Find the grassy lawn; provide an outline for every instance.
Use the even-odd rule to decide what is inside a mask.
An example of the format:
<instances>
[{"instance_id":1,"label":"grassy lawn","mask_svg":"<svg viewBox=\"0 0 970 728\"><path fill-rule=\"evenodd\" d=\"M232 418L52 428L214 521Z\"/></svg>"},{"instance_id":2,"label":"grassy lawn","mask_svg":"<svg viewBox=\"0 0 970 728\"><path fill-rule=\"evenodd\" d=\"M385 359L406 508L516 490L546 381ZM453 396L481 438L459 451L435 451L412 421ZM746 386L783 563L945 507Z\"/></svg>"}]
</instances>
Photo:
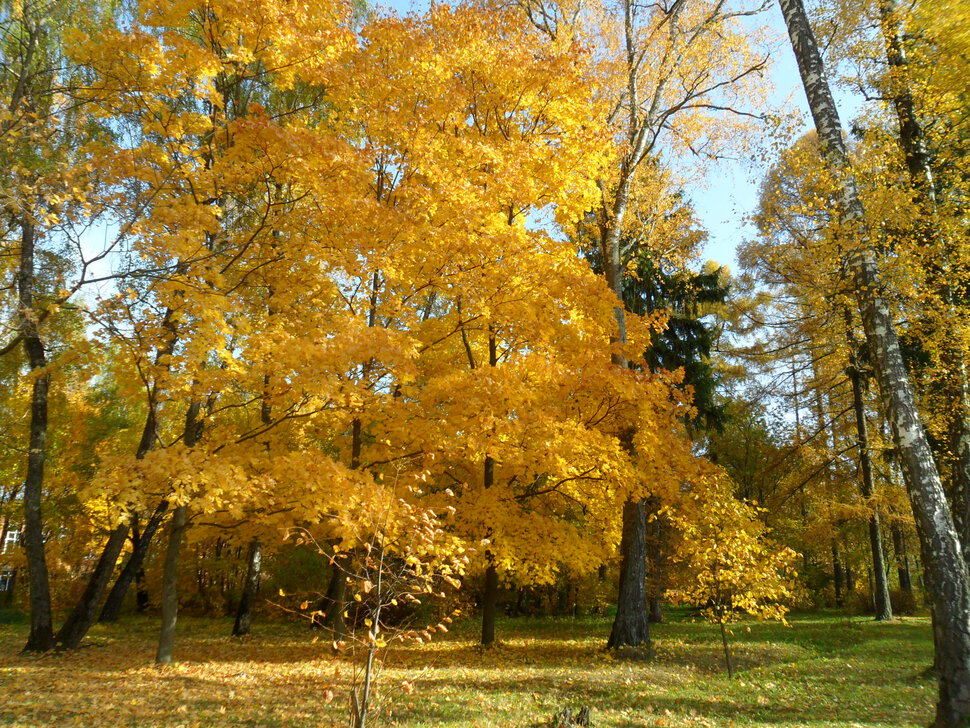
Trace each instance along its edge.
<instances>
[{"instance_id":1,"label":"grassy lawn","mask_svg":"<svg viewBox=\"0 0 970 728\"><path fill-rule=\"evenodd\" d=\"M657 656L649 662L613 658L602 650L610 624L605 618L511 619L499 623L500 646L483 654L475 646L476 623L466 622L429 644L398 647L390 653L379 679L380 711L372 725L410 726L520 727L545 725L560 706L590 704L595 726L818 727L926 726L935 703L935 682L923 674L931 660L932 642L927 618L909 618L891 625L827 614L795 615L790 626L753 623L736 626L733 641L739 672L733 681L725 676L717 631L708 625L674 617L655 629ZM348 656L333 657L327 640L299 625L256 624L254 638L243 641L227 637L230 621L181 619L176 665L160 670L152 667L156 622L136 618L108 628L95 627L84 648L70 654L23 657L17 654L27 633L25 624L0 624L0 726L166 726L328 727L346 724L347 683L354 664Z\"/></svg>"}]
</instances>

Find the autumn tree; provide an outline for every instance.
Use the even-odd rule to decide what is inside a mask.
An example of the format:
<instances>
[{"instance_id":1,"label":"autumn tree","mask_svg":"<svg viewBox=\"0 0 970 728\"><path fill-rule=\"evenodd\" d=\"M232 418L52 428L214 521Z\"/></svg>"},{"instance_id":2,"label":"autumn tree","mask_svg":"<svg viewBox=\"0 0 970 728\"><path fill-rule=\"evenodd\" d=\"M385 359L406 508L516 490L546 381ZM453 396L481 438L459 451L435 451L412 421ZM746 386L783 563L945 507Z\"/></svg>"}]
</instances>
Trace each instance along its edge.
<instances>
[{"instance_id":1,"label":"autumn tree","mask_svg":"<svg viewBox=\"0 0 970 728\"><path fill-rule=\"evenodd\" d=\"M626 316L623 306L623 276L636 251L623 248L624 233L632 227L627 218L637 178L644 167L668 152L675 156L689 151L712 159L730 136L733 120L752 116L743 100L749 86L765 67L766 59L752 49L740 18L757 12L757 8L702 2L672 2L642 7L633 3L576 5L530 0L521 4L531 21L551 36L585 38L602 49L602 93L609 107L607 118L621 143L611 169L599 179L601 197L596 207L596 224L605 278L619 301L614 313L617 320L616 344L625 341ZM642 498L624 504L625 522L617 617L609 642L611 646L649 643L649 629L645 612L646 574L638 566L644 559L646 519ZM625 368L627 360L615 351L610 353L614 364Z\"/></svg>"},{"instance_id":2,"label":"autumn tree","mask_svg":"<svg viewBox=\"0 0 970 728\"><path fill-rule=\"evenodd\" d=\"M890 619L892 615L882 529L874 461L880 452L871 434L868 354L859 339L841 259L845 242L825 202L833 198L832 181L818 164L814 138L809 136L796 143L765 178L757 221L764 240L746 245L741 256L747 266L786 301L777 306L778 313L787 308L787 323L799 345L792 349L807 351L810 363L801 379L807 383L804 394L809 411L815 409L819 425L811 439L831 439L832 451L845 452L839 443L846 439L839 429L843 417L832 417L826 427L826 399L836 403L849 401L840 412L851 411L854 431L851 440L857 461L857 483L868 512L869 539L874 579L873 595L876 619ZM879 205L881 190L871 188L872 179L865 179L862 192L873 205ZM775 336L775 355L785 355ZM791 372L797 386L795 362ZM799 412L797 399L794 403L796 420ZM877 422L882 413L876 407Z\"/></svg>"},{"instance_id":3,"label":"autumn tree","mask_svg":"<svg viewBox=\"0 0 970 728\"><path fill-rule=\"evenodd\" d=\"M57 373L74 344L54 350L58 313L76 308L79 291L98 276L97 263L110 253L112 243L101 249L82 236L85 228L102 210L86 197L95 180L79 147L99 133L73 95L80 84L80 69L64 56L63 41L68 26L95 22L103 9L101 5L81 6L73 3L17 2L0 6L4 29L0 41L4 73L0 117L0 152L10 176L3 192L3 247L18 264L3 271L13 285L3 290L16 292L15 300L4 300L4 338L0 345L1 355L12 356L22 346L26 367L31 373L30 419L23 493L25 546L30 587L32 630L25 650L46 650L53 645L50 596L41 511L49 449L48 439L51 386L59 386Z\"/></svg>"},{"instance_id":4,"label":"autumn tree","mask_svg":"<svg viewBox=\"0 0 970 728\"><path fill-rule=\"evenodd\" d=\"M864 210L842 134L842 129L812 29L800 0L781 0L781 5L824 155L841 188L841 215L843 226L857 234L860 242L847 256L847 263L855 284L855 291L880 390L886 408L896 450L919 527L925 565L931 585L935 615L937 669L940 691L936 722L940 727L964 724L970 712L970 622L970 580L949 507L916 405L887 302L882 296L879 270Z\"/></svg>"},{"instance_id":5,"label":"autumn tree","mask_svg":"<svg viewBox=\"0 0 970 728\"><path fill-rule=\"evenodd\" d=\"M735 498L730 487L722 488L719 498L707 491L703 501L689 517L679 515L672 519L685 545L677 555L679 584L668 593L675 601L702 605L701 614L719 627L728 675L732 678L735 670L727 637L728 625L743 612L761 619L783 619L795 595L794 578L795 552L770 541L767 530L749 505ZM713 472L709 477L719 477Z\"/></svg>"},{"instance_id":6,"label":"autumn tree","mask_svg":"<svg viewBox=\"0 0 970 728\"><path fill-rule=\"evenodd\" d=\"M231 387L233 348L239 340L239 316L249 302L245 285L254 272L279 259L277 211L288 209L276 195L287 179L274 183L271 171L293 159L286 146L301 134L310 149L316 141L305 127L294 126L288 138L257 102L292 87L299 70L317 82L327 63L345 43L342 8L318 7L311 13L283 17L281 9L270 3L260 9L187 4L171 8L149 5L139 8L135 24L126 32L109 25L96 37L77 34L71 52L95 77L88 91L88 102L105 118L123 118L131 137L123 143L105 143L96 148L117 209L144 209L140 220L126 232L132 284L119 295L105 299L98 314L105 336L117 339L131 355L143 381L148 411L142 439L133 458L145 461L158 442L175 430L175 448L183 458L197 446L225 388ZM186 497L176 475L174 493L165 487L146 505L143 493L119 492L122 523L111 537L117 545L103 556L109 576L121 547L130 517L124 511L139 503L153 514L150 525L157 528L161 511L174 502L163 613L165 617L160 661L168 661L177 605L174 589L179 546L188 517ZM303 51L311 43L330 49L308 62ZM105 38L113 39L113 51L106 53ZM175 414L180 401L185 415Z\"/></svg>"}]
</instances>

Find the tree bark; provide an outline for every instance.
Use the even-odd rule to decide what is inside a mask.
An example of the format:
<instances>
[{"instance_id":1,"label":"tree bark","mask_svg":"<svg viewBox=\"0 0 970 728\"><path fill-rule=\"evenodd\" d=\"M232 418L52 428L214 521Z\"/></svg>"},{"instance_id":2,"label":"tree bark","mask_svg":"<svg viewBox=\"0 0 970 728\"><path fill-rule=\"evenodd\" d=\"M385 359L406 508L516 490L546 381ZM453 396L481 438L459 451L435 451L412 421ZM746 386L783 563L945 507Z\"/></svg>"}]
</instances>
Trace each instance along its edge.
<instances>
[{"instance_id":1,"label":"tree bark","mask_svg":"<svg viewBox=\"0 0 970 728\"><path fill-rule=\"evenodd\" d=\"M887 621L893 618L881 530L879 512L876 506L872 503L875 487L871 457L871 452L866 418L862 376L857 343L851 329L851 314L846 310L846 332L849 348L849 366L847 372L851 383L856 429L856 442L858 450L860 469L860 487L862 495L871 512L868 519L868 529L874 576L872 594L876 621Z\"/></svg>"},{"instance_id":2,"label":"tree bark","mask_svg":"<svg viewBox=\"0 0 970 728\"><path fill-rule=\"evenodd\" d=\"M490 564L486 567L482 601L482 621L481 644L485 647L491 646L495 641L495 628L497 608L498 580L498 572L495 564Z\"/></svg>"},{"instance_id":3,"label":"tree bark","mask_svg":"<svg viewBox=\"0 0 970 728\"><path fill-rule=\"evenodd\" d=\"M495 625L497 613L498 581L498 572L494 560L494 556L490 551L486 551L485 556L487 563L482 598L482 619L481 644L487 648L495 642ZM490 456L486 456L483 468L483 484L485 488L490 488L494 482L494 461Z\"/></svg>"},{"instance_id":4,"label":"tree bark","mask_svg":"<svg viewBox=\"0 0 970 728\"><path fill-rule=\"evenodd\" d=\"M839 548L836 540L833 540L831 545L833 565L833 581L836 607L842 607L844 604L843 589L843 572Z\"/></svg>"},{"instance_id":5,"label":"tree bark","mask_svg":"<svg viewBox=\"0 0 970 728\"><path fill-rule=\"evenodd\" d=\"M663 527L659 515L654 509L653 533L649 548L650 567L649 582L648 621L654 624L663 623L663 606L662 602L663 586Z\"/></svg>"},{"instance_id":6,"label":"tree bark","mask_svg":"<svg viewBox=\"0 0 970 728\"><path fill-rule=\"evenodd\" d=\"M179 505L173 510L164 566L162 594L161 626L157 653L155 660L156 664L167 664L172 663L178 611L178 574L180 550L188 521L188 507L184 503ZM201 403L194 400L189 406L186 414L183 440L186 446L191 448L198 444L202 434L202 423L200 419Z\"/></svg>"},{"instance_id":7,"label":"tree bark","mask_svg":"<svg viewBox=\"0 0 970 728\"><path fill-rule=\"evenodd\" d=\"M726 627L723 615L719 619L720 634L729 678L733 678L734 674L734 669L731 652L729 646L727 638Z\"/></svg>"},{"instance_id":8,"label":"tree bark","mask_svg":"<svg viewBox=\"0 0 970 728\"><path fill-rule=\"evenodd\" d=\"M959 346L966 324L966 315L956 308L952 283L952 241L946 237L939 223L937 183L923 129L918 117L908 77L908 61L902 40L896 0L879 0L881 26L889 65L894 72L890 93L898 123L900 145L906 161L911 187L922 210L917 222L917 236L925 246L934 243L942 255L930 262L934 287L940 297L943 309L942 322L944 327L941 356L945 370L945 391L950 404L949 431L951 458L951 511L963 549L964 560L970 565L970 384L965 359Z\"/></svg>"},{"instance_id":9,"label":"tree bark","mask_svg":"<svg viewBox=\"0 0 970 728\"><path fill-rule=\"evenodd\" d=\"M164 566L162 589L162 607L160 636L155 660L155 664L167 664L172 663L178 611L178 571L180 551L188 515L187 506L183 504L174 509L172 516Z\"/></svg>"},{"instance_id":10,"label":"tree bark","mask_svg":"<svg viewBox=\"0 0 970 728\"><path fill-rule=\"evenodd\" d=\"M335 641L341 639L348 633L344 616L347 573L350 564L351 554L341 553L333 556L327 590L320 608L324 615L315 624L329 628L333 633Z\"/></svg>"},{"instance_id":11,"label":"tree bark","mask_svg":"<svg viewBox=\"0 0 970 728\"><path fill-rule=\"evenodd\" d=\"M110 591L100 614L99 621L103 623L113 622L119 619L127 592L133 582L142 578L144 562L149 552L151 544L168 507L168 501L162 501L156 508L142 532L134 535L134 542L131 555L116 580ZM145 606L139 601L139 612L144 611Z\"/></svg>"},{"instance_id":12,"label":"tree bark","mask_svg":"<svg viewBox=\"0 0 970 728\"><path fill-rule=\"evenodd\" d=\"M101 597L110 579L116 563L126 541L129 529L128 524L120 524L113 530L78 602L58 632L56 638L58 646L65 649L76 649L95 621Z\"/></svg>"},{"instance_id":13,"label":"tree bark","mask_svg":"<svg viewBox=\"0 0 970 728\"><path fill-rule=\"evenodd\" d=\"M495 625L497 613L498 583L498 572L494 560L494 555L490 550L486 550L485 557L487 564L482 599L482 620L481 641L482 647L490 647L495 641ZM483 489L489 489L494 484L495 466L495 460L489 455L485 455L483 467ZM489 366L494 367L498 365L497 346L497 339L490 325L488 342L489 348ZM491 537L491 529L489 529L489 537Z\"/></svg>"},{"instance_id":14,"label":"tree bark","mask_svg":"<svg viewBox=\"0 0 970 728\"><path fill-rule=\"evenodd\" d=\"M17 276L20 331L33 380L31 394L28 454L24 488L24 521L23 538L26 555L30 598L30 633L23 651L48 651L54 646L49 579L46 558L41 507L47 447L49 374L44 370L47 364L46 349L37 325L34 312L35 254L36 233L33 223L26 219L21 222L21 245L19 266Z\"/></svg>"},{"instance_id":15,"label":"tree bark","mask_svg":"<svg viewBox=\"0 0 970 728\"><path fill-rule=\"evenodd\" d=\"M246 577L237 612L232 634L236 636L242 636L250 633L252 620L252 614L260 584L261 574L261 562L262 558L260 542L258 538L252 538L248 553L248 563Z\"/></svg>"},{"instance_id":16,"label":"tree bark","mask_svg":"<svg viewBox=\"0 0 970 728\"><path fill-rule=\"evenodd\" d=\"M622 554L617 609L607 647L611 648L630 646L651 645L646 600L646 517L644 500L627 502L624 507L621 546Z\"/></svg>"},{"instance_id":17,"label":"tree bark","mask_svg":"<svg viewBox=\"0 0 970 728\"><path fill-rule=\"evenodd\" d=\"M622 513L621 552L621 566L617 602L617 611L607 644L608 648L630 645L650 644L649 623L647 616L646 538L645 506L642 498L625 502ZM610 344L626 343L626 332L620 247L620 230L628 201L629 185L622 182L617 193L612 226L607 230L602 242L605 277L610 288L617 297L617 305L613 308L619 331ZM629 363L621 352L611 351L611 361L615 366L626 368Z\"/></svg>"},{"instance_id":18,"label":"tree bark","mask_svg":"<svg viewBox=\"0 0 970 728\"><path fill-rule=\"evenodd\" d=\"M905 537L898 523L894 522L890 526L894 550L897 563L899 585L902 591L912 596L913 592L909 556L906 546Z\"/></svg>"},{"instance_id":19,"label":"tree bark","mask_svg":"<svg viewBox=\"0 0 970 728\"><path fill-rule=\"evenodd\" d=\"M871 355L893 435L894 443L921 536L921 548L936 620L936 648L939 697L935 721L936 728L958 728L970 721L970 575L926 434L922 426L888 306L882 294L883 287L865 223L865 213L843 139L841 125L820 55L802 0L779 0L820 140L830 166L842 186L841 211L843 224L860 232L860 244L847 261L854 278L854 286Z\"/></svg>"}]
</instances>

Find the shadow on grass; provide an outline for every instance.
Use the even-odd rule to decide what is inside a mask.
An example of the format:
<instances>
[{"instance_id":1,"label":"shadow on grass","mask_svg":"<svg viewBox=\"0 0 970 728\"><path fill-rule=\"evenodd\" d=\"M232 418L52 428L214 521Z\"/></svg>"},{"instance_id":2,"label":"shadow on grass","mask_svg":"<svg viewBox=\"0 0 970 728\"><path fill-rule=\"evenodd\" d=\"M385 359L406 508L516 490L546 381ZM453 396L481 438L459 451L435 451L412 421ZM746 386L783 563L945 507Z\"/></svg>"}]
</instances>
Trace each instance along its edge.
<instances>
[{"instance_id":1,"label":"shadow on grass","mask_svg":"<svg viewBox=\"0 0 970 728\"><path fill-rule=\"evenodd\" d=\"M659 725L672 714L686 720L667 725L697 725L690 716L701 716L717 725L818 725L913 726L925 722L932 704L932 681L920 678L921 666L931 658L932 640L925 619L886 624L827 615L795 616L792 627L755 623L737 625L731 643L740 671L736 681L725 678L716 627L684 620L684 613L674 613L653 631L659 653L652 662L614 660L602 649L610 622L605 618L543 619L504 619L498 624L502 647L482 653L475 644L477 625L469 620L430 644L394 648L379 683L381 691L411 680L418 686L414 694L387 701L391 719L403 726L526 726L543 724L563 705L589 704L603 719L602 726ZM139 702L141 707L120 708L119 719L129 725L177 726L180 706L216 725L333 725L346 689L349 657L333 658L328 636L299 626L260 624L249 641L230 638L228 620L180 620L175 667L159 671L150 668L158 623L146 618L93 629L91 641L105 648L38 658L16 657L26 627L0 628L0 679L19 692L0 708L0 725L23 718L22 725L67 725L78 716L94 716L105 706L96 701ZM31 702L29 691L53 697L46 708ZM327 706L322 696L329 685L340 697Z\"/></svg>"}]
</instances>

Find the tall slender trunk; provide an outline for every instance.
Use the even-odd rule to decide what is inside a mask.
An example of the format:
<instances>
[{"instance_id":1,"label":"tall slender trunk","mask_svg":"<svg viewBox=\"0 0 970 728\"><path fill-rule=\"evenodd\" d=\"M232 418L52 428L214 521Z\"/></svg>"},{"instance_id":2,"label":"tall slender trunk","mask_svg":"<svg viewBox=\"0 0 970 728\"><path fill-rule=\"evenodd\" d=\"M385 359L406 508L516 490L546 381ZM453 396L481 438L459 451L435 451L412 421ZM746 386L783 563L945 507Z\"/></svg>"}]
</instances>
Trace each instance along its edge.
<instances>
[{"instance_id":1,"label":"tall slender trunk","mask_svg":"<svg viewBox=\"0 0 970 728\"><path fill-rule=\"evenodd\" d=\"M952 258L954 242L947 237L939 221L937 183L923 129L917 114L908 74L908 61L902 39L902 32L896 0L879 0L879 7L882 32L889 66L894 71L890 93L899 129L899 141L906 161L911 186L921 209L917 224L917 237L935 258L928 263L932 272L932 283L942 303L942 361L945 372L945 393L950 405L949 433L951 458L951 511L963 549L964 559L970 565L970 384L965 357L960 347L966 328L966 313L957 309L953 287L953 271Z\"/></svg>"},{"instance_id":2,"label":"tall slender trunk","mask_svg":"<svg viewBox=\"0 0 970 728\"><path fill-rule=\"evenodd\" d=\"M33 379L31 391L28 453L23 497L24 515L23 537L27 563L30 598L30 633L23 651L46 651L54 646L49 579L46 558L41 507L47 447L49 374L44 370L47 364L46 349L35 320L34 301L36 232L32 222L26 218L21 223L21 247L17 280L20 330Z\"/></svg>"},{"instance_id":3,"label":"tall slender trunk","mask_svg":"<svg viewBox=\"0 0 970 728\"><path fill-rule=\"evenodd\" d=\"M253 611L261 580L262 546L258 536L253 536L248 550L246 575L238 606L232 634L236 636L244 636L251 632ZM263 393L260 411L261 423L268 428L272 425L272 408L269 389L272 377L268 374L263 375ZM359 419L354 419L354 431L355 443L360 441L360 428ZM271 450L271 442L268 438L263 444L267 455ZM356 468L359 464L360 447L358 443L355 454ZM275 311L271 306L270 316L275 315Z\"/></svg>"},{"instance_id":4,"label":"tall slender trunk","mask_svg":"<svg viewBox=\"0 0 970 728\"><path fill-rule=\"evenodd\" d=\"M659 137L658 120L659 106L670 76L661 77L653 91L649 103L643 104L638 71L640 52L638 46L635 18L638 6L634 0L623 0L624 45L627 76L626 87L628 118L625 132L629 146L620 168L616 191L610 205L605 199L600 213L600 237L605 279L618 300L613 312L617 322L617 334L611 341L611 348L628 340L623 302L623 258L621 250L622 232L636 170L652 151ZM649 623L646 613L647 587L645 575L646 551L646 528L643 502L635 496L622 505L621 566L617 597L617 612L607 646L650 644ZM677 57L681 33L679 18L687 2L670 3L664 24L673 57ZM614 349L611 353L611 361L616 366L626 368L628 363L624 355ZM632 433L622 433L622 439L632 444Z\"/></svg>"},{"instance_id":5,"label":"tall slender trunk","mask_svg":"<svg viewBox=\"0 0 970 728\"><path fill-rule=\"evenodd\" d=\"M499 580L497 567L494 562L494 554L487 549L485 555L487 564L486 568L482 599L482 619L481 644L487 648L495 642L495 629ZM483 466L483 488L487 489L493 487L495 461L490 455L486 455ZM489 347L489 367L497 367L497 340L490 326L488 343Z\"/></svg>"},{"instance_id":6,"label":"tall slender trunk","mask_svg":"<svg viewBox=\"0 0 970 728\"><path fill-rule=\"evenodd\" d=\"M831 542L831 550L833 570L833 581L835 605L840 608L844 606L844 596L845 590L844 577L849 576L848 570L843 568L843 561L839 546L838 524L832 524L836 531L836 535ZM815 399L814 404L818 431L822 439L822 445L823 449L834 451L835 447L835 434L831 430L831 422L827 414L821 387L816 384L814 388ZM825 472L826 482L831 490L834 486L834 476L832 462L828 461L825 466ZM820 380L814 355L812 358L813 376L816 382Z\"/></svg>"},{"instance_id":7,"label":"tall slender trunk","mask_svg":"<svg viewBox=\"0 0 970 728\"><path fill-rule=\"evenodd\" d=\"M664 531L661 518L654 502L653 514L654 518L653 523L652 536L648 547L650 568L648 588L648 622L655 624L663 623L663 606L662 599L664 578L663 567L663 539Z\"/></svg>"},{"instance_id":8,"label":"tall slender trunk","mask_svg":"<svg viewBox=\"0 0 970 728\"><path fill-rule=\"evenodd\" d=\"M918 412L888 306L882 294L883 286L869 239L864 210L844 142L841 125L817 45L802 0L779 0L820 140L828 162L842 186L841 209L843 225L860 233L860 244L848 261L871 355L891 429L896 450L919 529L923 559L934 607L939 698L935 720L935 728L962 728L970 719L970 575L933 456Z\"/></svg>"},{"instance_id":9,"label":"tall slender trunk","mask_svg":"<svg viewBox=\"0 0 970 728\"><path fill-rule=\"evenodd\" d=\"M251 628L253 608L259 588L261 576L261 545L258 538L253 538L249 546L247 571L243 589L239 603L232 633L235 637L249 634Z\"/></svg>"},{"instance_id":10,"label":"tall slender trunk","mask_svg":"<svg viewBox=\"0 0 970 728\"><path fill-rule=\"evenodd\" d=\"M163 500L155 509L145 526L144 530L139 533L133 533L133 545L131 555L116 580L106 599L99 618L99 622L113 622L119 619L126 594L132 583L138 580L143 576L145 560L149 552L153 540L161 524L168 507L168 502ZM140 601L138 611L145 610Z\"/></svg>"},{"instance_id":11,"label":"tall slender trunk","mask_svg":"<svg viewBox=\"0 0 970 728\"><path fill-rule=\"evenodd\" d=\"M187 505L178 506L173 510L165 559L162 587L161 626L158 647L155 659L156 664L167 664L172 663L178 611L178 571L180 551L184 533L187 527L188 513Z\"/></svg>"},{"instance_id":12,"label":"tall slender trunk","mask_svg":"<svg viewBox=\"0 0 970 728\"><path fill-rule=\"evenodd\" d=\"M733 678L734 674L734 669L732 657L727 638L725 619L723 613L719 615L719 622L720 634L729 678Z\"/></svg>"},{"instance_id":13,"label":"tall slender trunk","mask_svg":"<svg viewBox=\"0 0 970 728\"><path fill-rule=\"evenodd\" d=\"M188 521L188 507L184 503L176 506L173 511L164 565L162 592L161 626L158 647L155 660L156 664L167 664L172 663L178 611L178 574L180 550ZM193 447L198 444L202 434L201 402L193 401L189 406L186 414L183 438L186 447Z\"/></svg>"},{"instance_id":14,"label":"tall slender trunk","mask_svg":"<svg viewBox=\"0 0 970 728\"><path fill-rule=\"evenodd\" d=\"M900 589L911 596L913 595L913 591L910 567L910 560L906 545L905 536L901 528L897 522L893 521L890 526L890 529L897 566Z\"/></svg>"},{"instance_id":15,"label":"tall slender trunk","mask_svg":"<svg viewBox=\"0 0 970 728\"><path fill-rule=\"evenodd\" d=\"M852 330L851 314L847 309L845 313L846 333L849 349L849 366L847 372L851 383L856 429L856 439L860 468L860 487L863 498L871 511L868 520L869 541L873 565L874 580L872 594L876 621L890 621L893 617L881 531L879 510L872 501L875 489L866 415L861 366L859 360L858 345Z\"/></svg>"},{"instance_id":16,"label":"tall slender trunk","mask_svg":"<svg viewBox=\"0 0 970 728\"><path fill-rule=\"evenodd\" d=\"M642 499L636 498L623 503L620 552L621 564L617 597L617 610L607 647L650 645L649 621L647 615L647 596L646 563L647 555L645 505ZM617 297L617 305L613 308L619 331L610 344L626 343L625 311L623 305L623 290L620 233L628 202L629 184L621 183L614 206L613 219L602 240L605 277L610 288ZM615 366L626 368L628 364L626 357L620 352L612 351L611 360ZM623 439L632 443L632 432Z\"/></svg>"},{"instance_id":17,"label":"tall slender trunk","mask_svg":"<svg viewBox=\"0 0 970 728\"><path fill-rule=\"evenodd\" d=\"M833 566L833 581L835 601L836 607L842 607L844 604L843 591L843 571L840 553L837 541L833 539L831 547Z\"/></svg>"}]
</instances>

